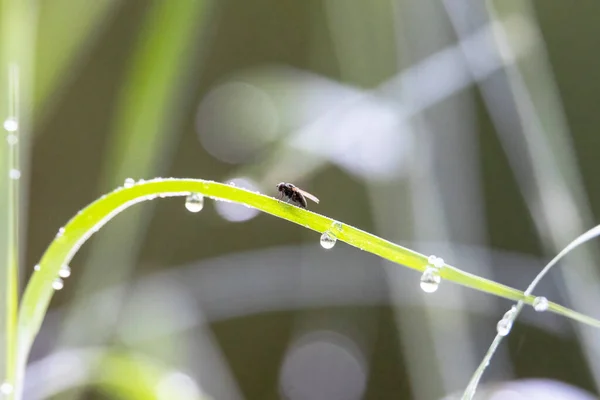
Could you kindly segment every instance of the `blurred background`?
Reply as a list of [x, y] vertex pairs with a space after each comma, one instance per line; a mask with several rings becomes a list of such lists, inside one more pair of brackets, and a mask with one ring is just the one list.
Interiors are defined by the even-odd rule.
[[[9, 71], [18, 71], [20, 96], [22, 286], [59, 228], [79, 210], [129, 177], [137, 180], [165, 176], [211, 179], [275, 195], [278, 181], [291, 182], [321, 198], [308, 208], [429, 255], [434, 254], [464, 270], [524, 290], [545, 263], [574, 238], [596, 224], [600, 194], [598, 178], [600, 62], [600, 5], [597, 1], [359, 0], [171, 0], [47, 0], [43, 1], [6, 1], [2, 12], [3, 44], [20, 56], [16, 64], [4, 56], [0, 89], [7, 94]], [[451, 399], [463, 390], [496, 333], [496, 323], [512, 303], [445, 282], [431, 295], [419, 290], [419, 274], [339, 242], [331, 251], [319, 246], [319, 234], [239, 205], [207, 201], [200, 213], [189, 213], [180, 197], [141, 204], [117, 216], [82, 248], [70, 265], [72, 274], [57, 292], [32, 352], [25, 388], [25, 399], [249, 399], [334, 400], [357, 399]], [[600, 388], [600, 333], [551, 314], [525, 309], [486, 372], [478, 396], [482, 399], [594, 399]], [[570, 254], [534, 293], [600, 319], [599, 245], [590, 243]]]

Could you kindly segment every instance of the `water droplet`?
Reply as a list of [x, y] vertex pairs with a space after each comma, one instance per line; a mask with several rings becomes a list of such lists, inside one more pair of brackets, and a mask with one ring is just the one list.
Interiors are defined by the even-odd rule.
[[335, 220], [332, 224], [332, 230], [339, 232], [341, 232], [343, 230], [343, 226], [340, 222], [336, 221]]
[[21, 175], [21, 172], [17, 169], [16, 169], [12, 168], [14, 169], [10, 169], [9, 174], [9, 178], [15, 180], [19, 179]]
[[445, 263], [443, 259], [438, 257], [438, 259], [437, 257], [433, 263], [433, 266], [439, 269], [443, 267]]
[[65, 232], [65, 228], [63, 227], [61, 227], [58, 231], [56, 235], [56, 238], [59, 238], [63, 236]]
[[533, 304], [535, 311], [540, 312], [546, 311], [548, 308], [548, 302], [547, 298], [546, 298], [542, 296], [535, 298]]
[[230, 180], [229, 185], [235, 187], [236, 185], [237, 184], [233, 181], [231, 181]]
[[3, 126], [5, 130], [10, 132], [14, 132], [18, 130], [18, 123], [16, 119], [12, 117], [9, 117], [4, 121]]
[[62, 278], [68, 278], [71, 274], [71, 268], [67, 265], [63, 265], [59, 271], [59, 276]]
[[34, 267], [35, 272], [36, 271], [40, 271], [41, 270], [41, 266], [38, 264], [37, 263]]
[[337, 239], [335, 236], [328, 231], [326, 231], [321, 235], [320, 240], [320, 244], [323, 248], [328, 249], [329, 249], [333, 248], [336, 243]]
[[504, 336], [508, 335], [512, 327], [512, 322], [510, 319], [506, 318], [502, 318], [497, 324], [497, 332], [500, 336]]
[[130, 188], [135, 185], [135, 180], [132, 178], [126, 178], [124, 182], [124, 187], [126, 188]]
[[441, 282], [441, 278], [438, 272], [435, 268], [428, 267], [424, 272], [421, 277], [420, 282], [420, 286], [423, 291], [427, 293], [431, 293], [435, 292], [438, 288]]
[[5, 382], [0, 385], [0, 393], [7, 395], [11, 394], [13, 391], [14, 390], [13, 385], [7, 382]]
[[510, 310], [509, 310], [504, 314], [503, 319], [506, 319], [513, 318], [513, 316], [516, 312], [516, 307], [517, 306], [513, 305]]
[[61, 290], [64, 286], [64, 283], [62, 279], [60, 278], [56, 278], [52, 283], [52, 285], [53, 289], [57, 290]]
[[136, 182], [139, 184], [141, 184], [145, 182], [145, 180], [144, 179], [140, 179]]
[[17, 144], [18, 142], [18, 138], [16, 134], [11, 134], [13, 133], [9, 134], [8, 134], [6, 138], [8, 144], [12, 146]]
[[187, 210], [191, 212], [196, 213], [202, 210], [204, 205], [204, 198], [201, 194], [197, 193], [193, 193], [189, 195], [188, 195], [186, 199], [185, 206]]
[[430, 255], [428, 258], [428, 264], [432, 265], [436, 262], [434, 261], [438, 258], [434, 255]]

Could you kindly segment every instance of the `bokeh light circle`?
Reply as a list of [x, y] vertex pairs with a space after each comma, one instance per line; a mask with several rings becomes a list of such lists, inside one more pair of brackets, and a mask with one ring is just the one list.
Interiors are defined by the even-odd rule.
[[241, 82], [229, 82], [215, 88], [206, 96], [199, 106], [196, 121], [196, 126], [199, 139], [206, 151], [216, 158], [222, 161], [235, 164], [247, 161], [276, 138], [278, 132], [279, 120], [277, 108], [270, 96], [263, 90], [256, 86]]
[[361, 399], [365, 390], [367, 378], [365, 366], [354, 342], [345, 336], [331, 331], [320, 331], [311, 333], [300, 338], [287, 353], [280, 372], [280, 389], [284, 398], [291, 400], [319, 400], [342, 399], [346, 400]]

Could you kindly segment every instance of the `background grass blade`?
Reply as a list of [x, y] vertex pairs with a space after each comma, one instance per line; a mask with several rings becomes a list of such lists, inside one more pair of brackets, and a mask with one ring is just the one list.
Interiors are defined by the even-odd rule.
[[[75, 388], [91, 386], [116, 398], [139, 400], [158, 400], [167, 398], [179, 400], [209, 400], [203, 392], [185, 372], [176, 370], [161, 361], [138, 352], [111, 350], [103, 347], [64, 349], [35, 362], [29, 367], [30, 375], [39, 377], [28, 385], [28, 396], [32, 398], [53, 398], [58, 395], [71, 391]], [[75, 374], [68, 366], [72, 360], [78, 360], [79, 372]], [[51, 368], [52, 374], [47, 373]]]
[[[171, 163], [172, 155], [184, 130], [177, 129], [185, 112], [190, 107], [191, 91], [183, 83], [188, 75], [197, 75], [198, 46], [194, 45], [204, 26], [209, 2], [201, 1], [172, 3], [154, 2], [148, 11], [129, 70], [117, 104], [114, 128], [109, 137], [108, 149], [101, 176], [99, 192], [105, 192], [120, 184], [128, 177], [138, 178], [155, 176], [163, 173]], [[100, 233], [90, 248], [90, 254], [81, 270], [81, 279], [60, 336], [58, 346], [78, 344], [84, 339], [86, 343], [102, 342], [103, 337], [110, 336], [111, 328], [98, 329], [99, 320], [88, 313], [78, 312], [83, 300], [94, 291], [129, 279], [137, 260], [140, 247], [146, 237], [146, 231], [153, 209], [146, 207], [136, 209], [119, 219], [108, 229]], [[111, 309], [119, 306], [120, 298], [116, 296], [110, 302], [97, 304], [98, 313], [111, 313]]]
[[70, 80], [77, 76], [77, 71], [94, 45], [97, 37], [109, 22], [117, 9], [124, 3], [119, 0], [109, 0], [97, 2], [89, 2], [85, 0], [58, 0], [50, 2], [39, 2], [39, 14], [38, 37], [36, 53], [37, 64], [43, 66], [35, 71], [35, 80], [36, 84], [33, 99], [35, 115], [48, 114], [54, 109], [57, 102], [57, 95], [60, 95], [62, 87]]
[[0, 291], [2, 295], [0, 301], [0, 353], [3, 357], [0, 361], [0, 388], [9, 400], [19, 395], [15, 390], [16, 385], [17, 327], [18, 296], [19, 290], [19, 262], [23, 249], [18, 246], [23, 231], [20, 227], [24, 197], [21, 192], [21, 179], [28, 173], [28, 169], [23, 167], [22, 159], [27, 160], [29, 151], [28, 138], [30, 114], [29, 101], [31, 88], [33, 64], [33, 47], [36, 24], [36, 6], [34, 2], [2, 1], [0, 25], [2, 34], [0, 56], [0, 121], [5, 122], [10, 118], [15, 126], [5, 125], [0, 149]]

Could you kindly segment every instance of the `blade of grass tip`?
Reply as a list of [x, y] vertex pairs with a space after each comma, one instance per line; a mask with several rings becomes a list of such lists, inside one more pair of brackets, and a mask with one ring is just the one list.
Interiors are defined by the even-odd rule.
[[[473, 398], [479, 382], [496, 350], [504, 337], [510, 332], [510, 328], [520, 313], [524, 305], [523, 301], [519, 301], [502, 319], [508, 327], [508, 332], [498, 332], [491, 345], [470, 381], [462, 397], [463, 400], [469, 400]], [[541, 280], [549, 271], [554, 265], [575, 248], [599, 236], [600, 236], [600, 225], [598, 225], [578, 237], [570, 243], [544, 267], [540, 273], [533, 280], [524, 293], [525, 296], [529, 296]]]
[[[233, 202], [246, 205], [318, 232], [327, 234], [346, 243], [417, 271], [424, 271], [428, 264], [428, 257], [332, 219], [261, 194], [217, 182], [194, 179], [157, 178], [149, 181], [128, 184], [126, 188], [119, 188], [95, 201], [70, 220], [52, 242], [42, 257], [39, 265], [26, 287], [19, 310], [18, 327], [18, 373], [23, 374], [31, 346], [41, 326], [54, 291], [54, 284], [62, 266], [68, 264], [79, 249], [90, 237], [112, 218], [132, 205], [159, 197], [188, 196], [193, 194], [206, 196], [213, 199]], [[517, 290], [471, 274], [466, 273], [448, 265], [442, 265], [440, 269], [440, 275], [456, 283], [505, 298], [525, 301], [529, 304], [533, 304], [533, 296], [525, 297], [523, 293]], [[548, 309], [571, 318], [575, 313], [550, 302]], [[600, 326], [600, 321], [589, 317], [583, 321], [597, 327]]]

